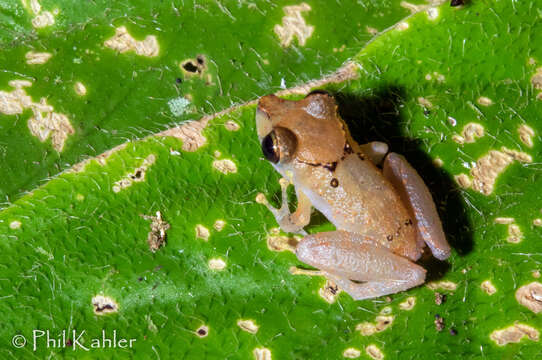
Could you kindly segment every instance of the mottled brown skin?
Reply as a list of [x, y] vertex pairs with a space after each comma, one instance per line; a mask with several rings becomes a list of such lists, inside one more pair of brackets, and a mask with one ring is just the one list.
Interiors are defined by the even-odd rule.
[[344, 122], [339, 118], [334, 97], [324, 93], [314, 93], [299, 101], [284, 100], [272, 95], [262, 97], [259, 102], [256, 119], [258, 135], [265, 155], [279, 173], [295, 186], [298, 199], [298, 209], [291, 215], [285, 203], [279, 210], [268, 206], [284, 231], [301, 233], [310, 220], [311, 205], [315, 207], [336, 226], [338, 231], [306, 236], [297, 247], [296, 254], [300, 260], [318, 268], [356, 299], [370, 298], [405, 290], [424, 282], [425, 270], [413, 262], [419, 258], [426, 242], [438, 259], [446, 259], [450, 253], [431, 195], [414, 169], [399, 154], [389, 153], [384, 160], [384, 172], [374, 164], [381, 162], [387, 151], [386, 144], [374, 143], [360, 146], [353, 141]]

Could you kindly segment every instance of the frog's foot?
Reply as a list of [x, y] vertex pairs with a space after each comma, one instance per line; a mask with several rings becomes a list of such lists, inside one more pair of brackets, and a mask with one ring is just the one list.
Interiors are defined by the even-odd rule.
[[406, 290], [424, 283], [426, 270], [409, 260], [393, 253], [369, 236], [341, 231], [335, 231], [306, 236], [301, 240], [296, 249], [298, 259], [323, 271], [325, 276], [336, 283], [339, 287], [349, 294], [356, 300], [373, 298]]
[[438, 213], [431, 195], [423, 180], [416, 171], [407, 161], [403, 156], [395, 153], [389, 153], [384, 162], [383, 171], [384, 176], [392, 183], [399, 194], [404, 204], [408, 206], [415, 219], [418, 230], [419, 244], [423, 245], [424, 242], [428, 245], [436, 259], [445, 260], [450, 256], [451, 249], [446, 239]]
[[362, 151], [369, 159], [373, 164], [377, 165], [381, 165], [389, 149], [388, 145], [385, 143], [376, 141], [365, 144], [359, 146]]
[[287, 189], [290, 183], [286, 179], [282, 178], [279, 181], [281, 187], [282, 197], [282, 203], [280, 208], [276, 208], [269, 204], [265, 196], [261, 193], [256, 196], [256, 201], [266, 206], [268, 209], [274, 216], [281, 229], [286, 232], [305, 235], [307, 234], [302, 228], [307, 225], [310, 220], [310, 201], [302, 194], [298, 193], [298, 208], [295, 213], [290, 213], [288, 205], [288, 198]]

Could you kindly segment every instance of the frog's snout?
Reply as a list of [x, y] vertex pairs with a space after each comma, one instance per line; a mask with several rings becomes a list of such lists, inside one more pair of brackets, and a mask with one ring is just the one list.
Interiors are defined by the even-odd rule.
[[262, 102], [262, 97], [258, 102], [256, 113], [256, 127], [259, 139], [261, 139], [271, 132], [272, 128], [271, 119], [270, 115], [265, 106], [265, 102]]

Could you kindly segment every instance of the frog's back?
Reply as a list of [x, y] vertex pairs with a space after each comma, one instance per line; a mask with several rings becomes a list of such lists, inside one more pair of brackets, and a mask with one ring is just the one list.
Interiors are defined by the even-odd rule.
[[[419, 258], [419, 251], [416, 245], [417, 234], [412, 216], [408, 211], [393, 186], [382, 174], [381, 170], [363, 156], [353, 153], [346, 156], [335, 164], [320, 166], [297, 164], [294, 174], [298, 177], [297, 183], [301, 185], [301, 189], [309, 198], [314, 206], [328, 218], [338, 229], [360, 234], [366, 234], [375, 238], [383, 245], [399, 255], [414, 259]], [[303, 179], [313, 179], [310, 183], [301, 181]]]

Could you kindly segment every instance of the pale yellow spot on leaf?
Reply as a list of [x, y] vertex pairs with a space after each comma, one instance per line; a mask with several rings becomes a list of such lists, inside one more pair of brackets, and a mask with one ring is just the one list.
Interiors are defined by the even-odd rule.
[[31, 22], [34, 28], [42, 28], [53, 25], [55, 23], [54, 16], [51, 12], [47, 11], [45, 11], [40, 13], [40, 14], [33, 18]]
[[378, 34], [378, 29], [371, 27], [367, 26], [366, 29], [366, 30], [369, 34], [374, 35]]
[[10, 229], [15, 230], [20, 228], [22, 224], [20, 221], [16, 220], [12, 221], [11, 221], [9, 225]]
[[351, 359], [358, 358], [360, 357], [361, 353], [361, 351], [355, 348], [351, 348], [353, 347], [349, 348], [348, 348], [343, 351], [343, 357]]
[[236, 173], [237, 172], [237, 168], [236, 164], [232, 161], [228, 159], [223, 159], [221, 160], [217, 160], [213, 161], [213, 167], [224, 174]]
[[398, 23], [397, 24], [395, 27], [397, 30], [402, 31], [407, 30], [409, 28], [409, 24], [406, 22], [403, 21]]
[[196, 233], [196, 238], [201, 239], [207, 242], [210, 236], [210, 231], [204, 226], [200, 224], [197, 224], [195, 229]]
[[295, 253], [296, 246], [300, 239], [299, 237], [295, 236], [292, 237], [280, 234], [280, 230], [277, 228], [272, 228], [267, 236], [267, 245], [270, 250], [279, 252], [287, 250]]
[[221, 271], [225, 269], [226, 265], [225, 261], [219, 258], [213, 258], [209, 260], [208, 265], [211, 270]]
[[493, 295], [497, 290], [490, 280], [486, 280], [481, 283], [481, 289], [489, 295]]
[[305, 20], [300, 13], [307, 11], [311, 11], [311, 7], [306, 3], [300, 3], [302, 4], [291, 6], [287, 6], [283, 9], [286, 15], [282, 18], [282, 25], [275, 25], [274, 30], [278, 37], [279, 37], [281, 46], [286, 47], [290, 46], [294, 38], [297, 37], [300, 46], [304, 46], [307, 40], [312, 34], [314, 30], [314, 27], [306, 24]]
[[418, 97], [417, 100], [419, 105], [420, 105], [428, 109], [434, 108], [432, 102], [427, 99], [423, 97]]
[[494, 331], [490, 334], [490, 338], [499, 346], [503, 346], [509, 343], [519, 343], [524, 336], [534, 341], [539, 341], [539, 331], [532, 327], [521, 323], [517, 323], [504, 329]]
[[238, 131], [240, 128], [239, 124], [234, 121], [230, 120], [224, 124], [225, 128], [229, 131]]
[[484, 136], [484, 127], [477, 123], [467, 123], [464, 127], [460, 135], [454, 135], [453, 138], [454, 141], [460, 144], [467, 143], [473, 143], [477, 140], [475, 139]]
[[36, 52], [30, 51], [25, 54], [26, 63], [30, 65], [33, 65], [44, 64], [52, 57], [52, 53], [42, 52]]
[[74, 89], [77, 95], [82, 96], [86, 95], [87, 94], [87, 90], [84, 84], [80, 82], [76, 82], [74, 86]]
[[319, 289], [318, 293], [325, 301], [331, 304], [333, 304], [336, 300], [337, 296], [340, 294], [341, 290], [334, 282], [330, 280], [326, 280], [326, 281], [323, 287]]
[[399, 304], [399, 308], [402, 310], [408, 311], [413, 309], [416, 304], [416, 298], [414, 297], [408, 297], [407, 299]]
[[101, 295], [97, 295], [92, 298], [91, 302], [94, 308], [94, 313], [97, 315], [105, 315], [111, 313], [115, 313], [118, 311], [119, 307], [116, 301], [112, 298], [108, 296]]
[[520, 139], [526, 146], [531, 147], [533, 146], [533, 138], [535, 134], [533, 129], [530, 127], [524, 124], [522, 124], [518, 129], [518, 131]]
[[213, 228], [217, 231], [219, 232], [223, 230], [226, 224], [227, 223], [223, 220], [219, 220], [221, 219], [218, 220], [217, 219], [213, 225]]
[[441, 280], [443, 281], [436, 281], [427, 283], [427, 287], [432, 290], [438, 290], [436, 289], [444, 290], [453, 291], [457, 289], [457, 284], [451, 281], [445, 280]]
[[365, 322], [358, 324], [355, 329], [357, 330], [355, 331], [359, 331], [362, 336], [368, 336], [372, 335], [377, 332], [375, 324], [369, 322]]
[[506, 217], [498, 217], [496, 218], [495, 218], [494, 222], [498, 224], [512, 224], [516, 221], [515, 220], [514, 218]]
[[244, 331], [248, 332], [252, 334], [256, 334], [258, 332], [259, 328], [259, 326], [252, 320], [246, 320], [240, 319], [237, 321], [237, 325]]
[[517, 243], [521, 242], [523, 238], [523, 234], [517, 224], [510, 224], [508, 227], [508, 234], [507, 241], [511, 243]]
[[206, 138], [202, 135], [202, 131], [205, 127], [207, 123], [206, 121], [187, 121], [181, 125], [164, 131], [158, 134], [158, 136], [169, 136], [178, 138], [183, 141], [182, 150], [191, 152], [195, 151], [206, 143]]
[[490, 98], [483, 96], [482, 96], [478, 98], [477, 101], [478, 104], [484, 106], [489, 106], [493, 104], [493, 102]]
[[255, 360], [272, 360], [272, 355], [270, 350], [266, 348], [255, 348], [253, 351], [253, 353]]
[[[531, 82], [534, 88], [538, 90], [542, 90], [542, 68], [538, 68], [537, 67], [536, 72], [531, 78]], [[532, 65], [534, 65], [535, 62], [531, 64]]]
[[366, 352], [372, 359], [376, 360], [380, 360], [384, 358], [384, 354], [382, 352], [376, 345], [372, 344], [366, 347]]
[[471, 178], [467, 175], [462, 173], [463, 174], [461, 174], [454, 176], [455, 181], [457, 182], [459, 186], [466, 189], [471, 187], [472, 183], [472, 182]]
[[25, 109], [30, 108], [34, 114], [28, 121], [28, 126], [31, 134], [37, 137], [42, 142], [51, 136], [53, 148], [58, 151], [62, 151], [65, 141], [69, 134], [73, 134], [74, 130], [71, 125], [67, 117], [63, 114], [55, 113], [53, 107], [47, 104], [46, 98], [42, 98], [39, 103], [35, 103], [26, 93], [23, 87], [32, 86], [31, 82], [24, 80], [12, 80], [8, 84], [16, 89], [10, 92], [0, 91], [0, 113], [10, 115], [21, 114]]
[[479, 159], [471, 170], [471, 174], [473, 177], [473, 181], [472, 185], [473, 189], [485, 195], [489, 195], [493, 192], [495, 182], [498, 176], [502, 172], [515, 160], [522, 162], [531, 162], [532, 160], [531, 156], [525, 153], [508, 149], [503, 147], [501, 151], [493, 150]]
[[122, 26], [117, 28], [114, 36], [104, 42], [105, 46], [122, 53], [130, 51], [135, 51], [136, 55], [151, 57], [157, 56], [159, 52], [159, 45], [156, 37], [152, 35], [148, 35], [144, 40], [140, 41], [135, 40], [127, 31], [126, 27]]
[[521, 287], [517, 290], [515, 295], [516, 299], [519, 303], [535, 313], [538, 313], [542, 311], [542, 285], [538, 282], [532, 282], [532, 283], [525, 285]]
[[113, 191], [117, 193], [126, 188], [130, 187], [135, 182], [140, 182], [144, 181], [146, 172], [150, 166], [154, 163], [156, 159], [155, 155], [151, 154], [143, 160], [142, 165], [137, 168], [132, 172], [127, 174], [120, 180], [114, 183], [113, 187]]

